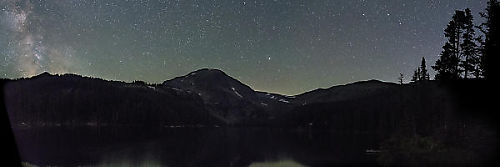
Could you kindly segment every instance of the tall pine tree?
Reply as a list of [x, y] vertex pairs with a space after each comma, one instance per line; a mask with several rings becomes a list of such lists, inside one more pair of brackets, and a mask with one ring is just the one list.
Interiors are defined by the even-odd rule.
[[425, 81], [430, 79], [429, 73], [428, 75], [428, 70], [426, 68], [426, 62], [424, 57], [422, 57], [422, 59], [420, 67], [420, 74], [419, 78], [421, 78], [418, 80]]
[[462, 59], [461, 57], [460, 65], [461, 69], [464, 73], [463, 78], [467, 79], [472, 74], [474, 74], [474, 72], [479, 63], [478, 47], [476, 43], [475, 31], [474, 28], [473, 17], [471, 13], [471, 10], [467, 8], [466, 10], [465, 8], [465, 14], [462, 21], [463, 32], [462, 37], [462, 41], [460, 45], [462, 53], [461, 54]]
[[431, 67], [438, 73], [435, 75], [435, 79], [438, 80], [443, 80], [451, 77], [448, 76], [451, 76], [450, 68], [448, 67], [451, 63], [450, 62], [451, 57], [452, 57], [451, 49], [451, 44], [448, 42], [447, 41], [443, 47], [443, 50], [440, 55], [440, 58], [436, 61], [434, 66]]
[[[477, 54], [478, 54], [476, 58], [477, 64], [473, 72], [473, 75], [477, 78], [479, 78], [484, 77], [485, 63], [485, 42], [483, 38], [483, 36], [478, 36], [476, 39], [477, 43], [479, 43], [479, 45], [477, 47]], [[481, 28], [480, 26], [477, 27], [484, 33]]]
[[500, 45], [499, 47], [500, 39], [499, 27], [500, 25], [500, 3], [496, 0], [490, 0], [486, 9], [486, 13], [481, 13], [481, 16], [485, 18], [486, 22], [481, 25], [482, 30], [485, 35], [483, 50], [482, 62], [483, 72], [484, 77], [491, 80], [493, 77], [499, 75], [493, 72], [499, 70], [494, 70], [494, 63], [498, 62], [498, 57], [500, 53]]
[[460, 27], [459, 25], [460, 21], [456, 15], [461, 15], [457, 10], [455, 14], [445, 30], [445, 37], [448, 39], [443, 47], [443, 51], [441, 52], [440, 57], [432, 68], [437, 71], [436, 77], [435, 75], [436, 80], [444, 80], [455, 79], [459, 78], [459, 71], [458, 67], [459, 63], [459, 44], [460, 39], [458, 34], [460, 34]]
[[422, 60], [420, 66], [415, 70], [411, 80], [413, 82], [421, 81], [425, 81], [430, 80], [430, 79], [427, 68], [426, 67], [426, 62], [424, 57], [422, 57]]
[[416, 82], [419, 81], [420, 77], [420, 68], [417, 68], [414, 72], [414, 73], [411, 80], [412, 82]]

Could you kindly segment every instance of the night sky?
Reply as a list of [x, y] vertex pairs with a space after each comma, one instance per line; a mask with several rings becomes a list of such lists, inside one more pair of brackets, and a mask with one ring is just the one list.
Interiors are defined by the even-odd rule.
[[[443, 31], [456, 9], [471, 8], [477, 23], [482, 21], [478, 13], [486, 7], [486, 0], [289, 0], [228, 0], [222, 1], [208, 0], [5, 0], [0, 0], [0, 76], [6, 78], [30, 77], [46, 71], [57, 74], [70, 73], [121, 81], [142, 80], [151, 83], [157, 83], [202, 68], [217, 68], [257, 90], [293, 95], [317, 88], [371, 79], [396, 82], [400, 72], [404, 74], [408, 82], [423, 56], [427, 59], [428, 69], [437, 59], [445, 40]], [[430, 70], [433, 77], [435, 71]]]

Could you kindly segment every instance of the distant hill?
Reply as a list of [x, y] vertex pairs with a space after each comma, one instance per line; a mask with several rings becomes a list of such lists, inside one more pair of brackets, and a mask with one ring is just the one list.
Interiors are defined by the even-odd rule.
[[199, 96], [161, 86], [148, 85], [141, 82], [131, 83], [118, 82], [80, 76], [71, 74], [60, 75], [51, 75], [46, 73], [31, 78], [9, 81], [4, 85], [5, 103], [12, 123], [21, 126], [33, 126], [88, 125], [96, 126], [103, 125], [148, 125], [217, 124], [217, 120], [211, 119], [208, 112]]

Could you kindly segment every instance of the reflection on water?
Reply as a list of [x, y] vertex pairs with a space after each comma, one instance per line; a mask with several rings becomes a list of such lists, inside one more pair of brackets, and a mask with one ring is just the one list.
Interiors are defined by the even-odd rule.
[[[129, 155], [127, 155], [121, 154], [117, 152], [117, 153], [109, 155], [104, 155], [101, 162], [94, 166], [101, 167], [158, 167], [165, 166], [158, 160], [152, 156], [150, 155], [138, 155], [141, 157], [133, 157], [134, 155], [127, 154]], [[114, 156], [118, 156], [119, 157], [114, 157]]]
[[278, 160], [280, 161], [264, 162], [255, 162], [249, 165], [249, 167], [305, 167], [305, 165], [300, 164], [292, 160]]
[[376, 139], [366, 137], [369, 135], [337, 134], [325, 131], [304, 131], [262, 128], [175, 128], [153, 129], [113, 128], [48, 128], [42, 129], [14, 130], [22, 160], [27, 164], [41, 166], [117, 166], [123, 167], [132, 166], [190, 166], [194, 167], [201, 166], [215, 166], [219, 167], [230, 166], [240, 167], [275, 166], [328, 166], [339, 164], [374, 163], [375, 156], [364, 153], [367, 148], [377, 148]]

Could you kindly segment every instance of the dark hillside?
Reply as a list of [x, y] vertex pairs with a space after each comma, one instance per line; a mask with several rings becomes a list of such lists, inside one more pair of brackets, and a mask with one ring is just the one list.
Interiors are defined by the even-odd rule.
[[88, 78], [75, 75], [66, 75], [58, 76], [45, 73], [30, 79], [22, 79], [6, 83], [4, 87], [6, 107], [13, 124], [21, 126], [50, 126], [73, 125], [81, 125], [85, 124], [93, 126], [102, 125], [142, 125], [146, 124], [159, 125], [202, 124], [215, 123], [206, 111], [201, 100], [195, 96], [174, 90], [137, 83], [127, 83], [111, 81], [105, 81], [100, 79]]

